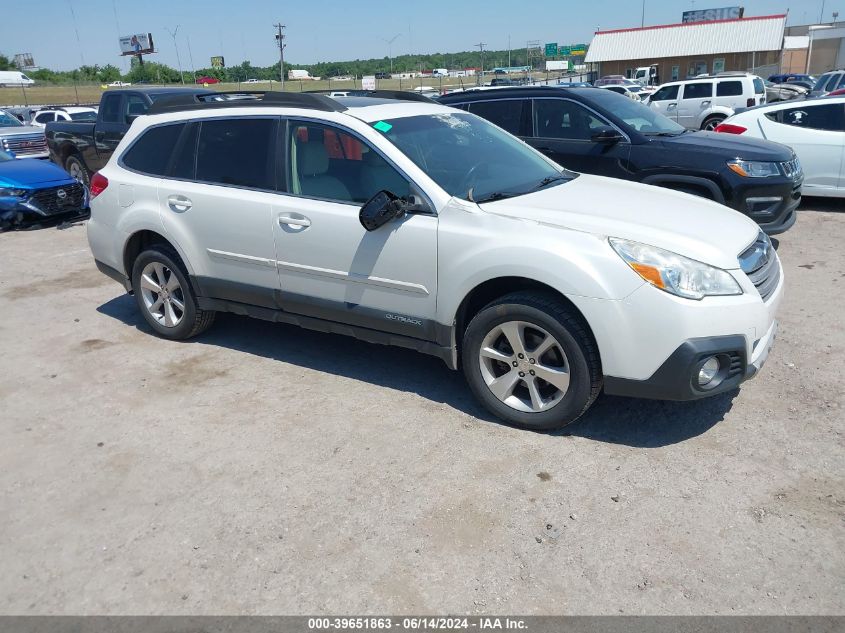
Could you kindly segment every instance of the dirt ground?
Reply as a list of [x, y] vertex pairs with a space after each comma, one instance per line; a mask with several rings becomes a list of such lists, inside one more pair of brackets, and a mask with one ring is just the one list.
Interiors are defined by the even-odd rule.
[[778, 340], [762, 373], [735, 393], [695, 403], [667, 403], [603, 397], [586, 417], [561, 434], [535, 434], [498, 425], [474, 403], [461, 377], [433, 357], [224, 314], [210, 332], [193, 342], [171, 343], [152, 336], [121, 287], [95, 270], [82, 225], [0, 235], [0, 589], [1, 614], [96, 614], [514, 613], [525, 614], [841, 614], [845, 612], [845, 463], [843, 378], [845, 366], [845, 201], [805, 201], [796, 226], [778, 240], [787, 280]]

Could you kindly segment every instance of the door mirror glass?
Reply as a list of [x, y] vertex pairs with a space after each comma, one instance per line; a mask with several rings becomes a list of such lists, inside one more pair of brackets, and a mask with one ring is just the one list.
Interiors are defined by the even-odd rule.
[[622, 136], [615, 128], [608, 126], [603, 126], [596, 128], [592, 131], [591, 140], [594, 142], [608, 144], [613, 144], [622, 140]]
[[405, 204], [403, 200], [399, 198], [394, 194], [386, 190], [381, 190], [366, 202], [361, 208], [359, 214], [359, 219], [363, 227], [368, 231], [373, 231], [394, 219], [401, 217], [405, 214]]

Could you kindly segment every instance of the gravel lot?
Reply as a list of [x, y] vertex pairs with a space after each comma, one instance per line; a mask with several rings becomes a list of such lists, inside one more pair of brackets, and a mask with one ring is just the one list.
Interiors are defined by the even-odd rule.
[[152, 336], [121, 287], [95, 270], [82, 225], [0, 235], [0, 492], [0, 614], [518, 613], [525, 614], [845, 614], [845, 474], [843, 376], [845, 372], [845, 202], [807, 200], [793, 229], [779, 238], [788, 286], [780, 314], [781, 332], [764, 371], [737, 393], [695, 403], [666, 403], [602, 397], [589, 414], [561, 435], [537, 434], [497, 425], [473, 402], [461, 377], [431, 357], [226, 314], [199, 340], [175, 344]]

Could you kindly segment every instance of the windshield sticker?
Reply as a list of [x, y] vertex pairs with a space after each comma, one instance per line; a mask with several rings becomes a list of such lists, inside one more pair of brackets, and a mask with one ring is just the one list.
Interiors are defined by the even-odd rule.
[[388, 132], [392, 129], [392, 125], [384, 121], [379, 121], [373, 125], [374, 129], [384, 133]]

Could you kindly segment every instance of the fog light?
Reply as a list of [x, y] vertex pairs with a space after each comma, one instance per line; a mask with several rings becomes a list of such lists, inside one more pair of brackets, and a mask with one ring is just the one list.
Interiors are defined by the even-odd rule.
[[711, 383], [717, 375], [720, 368], [720, 364], [718, 358], [714, 356], [707, 359], [700, 369], [698, 377], [698, 384], [703, 387]]

